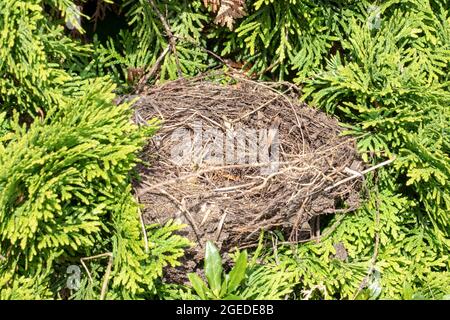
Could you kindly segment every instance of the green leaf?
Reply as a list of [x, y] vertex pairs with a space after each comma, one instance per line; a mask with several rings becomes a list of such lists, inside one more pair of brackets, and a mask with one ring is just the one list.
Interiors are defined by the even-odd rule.
[[218, 296], [220, 292], [221, 285], [222, 271], [222, 262], [219, 251], [215, 245], [210, 241], [206, 242], [205, 265], [205, 274], [208, 281], [210, 287], [216, 296]]
[[189, 273], [188, 276], [189, 279], [192, 285], [192, 286], [197, 294], [201, 299], [206, 300], [206, 298], [205, 291], [208, 289], [203, 281], [197, 274], [193, 273]]
[[403, 293], [403, 299], [406, 300], [412, 300], [414, 292], [410, 284], [406, 283], [404, 284]]
[[231, 294], [223, 298], [223, 300], [243, 300], [243, 298], [239, 296]]
[[237, 289], [240, 284], [244, 278], [247, 267], [247, 253], [248, 252], [244, 251], [239, 254], [235, 265], [232, 269], [229, 274], [230, 278], [228, 288], [228, 292], [230, 293]]

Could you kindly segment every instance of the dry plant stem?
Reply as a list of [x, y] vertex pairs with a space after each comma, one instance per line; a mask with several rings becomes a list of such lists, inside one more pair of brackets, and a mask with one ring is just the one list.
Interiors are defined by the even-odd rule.
[[384, 166], [388, 165], [395, 161], [395, 157], [394, 159], [387, 160], [372, 167], [360, 172], [355, 174], [336, 183], [324, 189], [325, 192], [329, 191], [334, 188], [338, 187], [338, 186], [357, 178], [361, 177], [366, 174]]
[[202, 246], [201, 242], [200, 241], [200, 233], [194, 219], [189, 211], [182, 202], [178, 201], [175, 197], [164, 190], [160, 188], [159, 187], [159, 192], [164, 195], [168, 197], [171, 201], [173, 201], [182, 213], [183, 213], [193, 229], [196, 236], [199, 242], [200, 246]]
[[[164, 186], [170, 185], [181, 181], [193, 178], [209, 173], [225, 170], [234, 169], [251, 168], [255, 168], [264, 167], [273, 163], [268, 162], [264, 163], [250, 164], [236, 165], [216, 166], [206, 169], [200, 170], [194, 173], [178, 177], [177, 178], [162, 182], [160, 184], [154, 185], [151, 184], [146, 181], [141, 182], [147, 186], [146, 188], [142, 188], [138, 191], [138, 195], [140, 196], [152, 190], [159, 189]], [[285, 163], [278, 163], [281, 164], [287, 164]]]
[[[141, 209], [138, 207], [139, 218], [140, 220], [144, 243], [145, 253], [149, 253], [149, 249], [147, 232], [145, 226]], [[137, 202], [140, 203], [139, 197], [136, 196], [136, 191], [134, 188], [134, 192]]]
[[307, 200], [307, 197], [302, 203], [293, 226], [289, 239], [291, 240], [298, 241], [297, 234], [299, 221], [302, 215], [304, 210], [304, 206]]
[[145, 226], [143, 219], [142, 213], [140, 208], [138, 209], [139, 213], [139, 216], [142, 230], [143, 234], [144, 243], [145, 249], [145, 253], [149, 254], [149, 247], [147, 234]]
[[86, 271], [91, 282], [93, 284], [93, 280], [90, 272], [85, 263], [85, 261], [93, 260], [95, 259], [107, 257], [109, 258], [107, 268], [105, 273], [103, 282], [100, 296], [100, 300], [104, 300], [107, 290], [109, 279], [111, 272], [113, 260], [113, 254], [109, 252], [107, 253], [101, 254], [89, 257], [85, 257], [80, 259], [81, 263]]
[[228, 214], [228, 211], [224, 211], [226, 212], [223, 214], [221, 219], [218, 225], [217, 230], [216, 241], [218, 241], [220, 237], [225, 220]]
[[106, 295], [109, 280], [112, 268], [113, 258], [112, 253], [109, 258], [109, 259], [106, 272], [105, 273], [104, 280], [102, 286], [100, 298], [100, 300], [104, 300]]
[[148, 80], [155, 75], [158, 70], [159, 69], [162, 62], [167, 54], [170, 50], [170, 45], [168, 45], [163, 51], [157, 59], [154, 64], [150, 71], [141, 78], [138, 83], [135, 90], [138, 94], [142, 92]]
[[175, 38], [168, 23], [158, 8], [153, 0], [147, 0], [155, 11], [161, 21], [166, 32], [169, 38], [169, 42], [172, 53], [173, 52], [175, 59], [177, 67], [177, 71], [178, 75], [181, 79], [182, 73], [177, 51]]
[[99, 20], [103, 20], [105, 17], [106, 12], [108, 4], [102, 1], [97, 1], [96, 5], [96, 9], [94, 13], [91, 18], [94, 22], [93, 30], [96, 31], [97, 29], [97, 24]]
[[[241, 117], [233, 121], [234, 123], [239, 122], [243, 119], [251, 115], [265, 107], [274, 101], [279, 98], [279, 96], [275, 96], [275, 97], [261, 105], [255, 109], [247, 113]], [[291, 90], [287, 90], [282, 93], [283, 95]]]

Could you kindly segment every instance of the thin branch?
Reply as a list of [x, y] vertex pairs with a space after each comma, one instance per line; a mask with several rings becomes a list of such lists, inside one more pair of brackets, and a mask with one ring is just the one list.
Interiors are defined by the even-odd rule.
[[225, 212], [222, 216], [219, 223], [217, 228], [216, 241], [219, 241], [220, 236], [222, 231], [225, 220], [228, 214], [228, 212], [226, 209]]
[[181, 79], [182, 73], [176, 47], [176, 43], [175, 38], [167, 21], [162, 14], [158, 8], [153, 0], [147, 0], [155, 11], [161, 21], [166, 32], [169, 38], [169, 44], [172, 52], [173, 52], [175, 59], [177, 67], [177, 71], [178, 75]]
[[139, 81], [136, 87], [136, 93], [140, 94], [143, 90], [145, 85], [150, 78], [155, 75], [165, 57], [170, 50], [170, 45], [168, 45], [157, 59], [154, 64], [150, 71], [143, 76]]
[[[314, 241], [320, 241], [328, 237], [331, 233], [335, 231], [336, 229], [341, 223], [345, 217], [344, 213], [338, 217], [338, 218], [331, 227], [326, 230], [319, 238], [311, 238], [303, 240], [289, 241], [280, 242], [277, 244], [282, 245], [293, 245], [302, 243], [306, 243]], [[256, 247], [258, 244], [259, 243], [253, 244], [252, 244], [241, 246], [238, 248], [241, 250], [248, 248]]]
[[173, 37], [179, 40], [187, 42], [195, 46], [206, 53], [210, 55], [232, 70], [238, 71], [239, 70], [233, 67], [233, 66], [220, 56], [212, 51], [207, 49], [196, 42], [188, 38], [180, 36], [175, 36]]
[[291, 90], [289, 89], [287, 89], [287, 90], [262, 104], [256, 108], [252, 110], [240, 117], [232, 121], [232, 123], [236, 123], [251, 115], [269, 105], [276, 100], [281, 97], [285, 94]]
[[138, 212], [139, 210], [139, 216], [142, 230], [143, 234], [145, 249], [145, 253], [149, 254], [149, 249], [148, 238], [145, 226], [143, 219], [142, 213], [139, 207]]
[[108, 261], [107, 269], [105, 273], [104, 280], [103, 282], [101, 291], [100, 300], [104, 300], [107, 291], [109, 279], [111, 272], [112, 268], [113, 258], [112, 254], [111, 254]]
[[374, 166], [365, 170], [355, 174], [340, 181], [324, 189], [325, 192], [329, 191], [345, 183], [354, 179], [359, 178], [366, 174], [384, 166], [388, 165], [395, 161], [395, 158], [388, 160]]
[[85, 257], [80, 259], [82, 265], [86, 271], [91, 282], [93, 284], [93, 280], [90, 272], [85, 263], [85, 261], [93, 260], [96, 259], [100, 258], [109, 257], [108, 263], [103, 282], [100, 296], [100, 300], [104, 300], [106, 293], [107, 288], [112, 267], [113, 259], [113, 254], [109, 252], [89, 257]]
[[200, 235], [197, 225], [194, 219], [189, 211], [182, 202], [178, 201], [175, 197], [163, 189], [159, 188], [158, 190], [164, 195], [174, 202], [178, 208], [184, 215], [190, 224], [195, 234], [199, 244], [201, 248], [202, 247]]

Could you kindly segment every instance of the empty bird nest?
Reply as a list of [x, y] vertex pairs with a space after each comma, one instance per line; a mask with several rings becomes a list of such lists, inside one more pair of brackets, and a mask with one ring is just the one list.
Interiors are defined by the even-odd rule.
[[145, 165], [140, 166], [141, 179], [135, 189], [140, 202], [145, 206], [143, 214], [145, 223], [164, 223], [172, 218], [187, 225], [185, 235], [197, 244], [191, 251], [194, 262], [202, 258], [205, 241], [212, 240], [224, 251], [235, 247], [249, 247], [257, 243], [261, 231], [280, 230], [287, 241], [296, 242], [310, 238], [317, 234], [317, 216], [354, 210], [358, 204], [358, 195], [362, 180], [353, 178], [355, 172], [361, 171], [362, 164], [355, 150], [354, 140], [341, 135], [342, 131], [336, 120], [319, 111], [299, 102], [297, 88], [291, 84], [256, 82], [243, 77], [224, 74], [209, 74], [190, 79], [183, 79], [147, 88], [135, 105], [135, 121], [141, 125], [154, 118], [159, 118], [161, 127], [149, 142], [142, 155]]

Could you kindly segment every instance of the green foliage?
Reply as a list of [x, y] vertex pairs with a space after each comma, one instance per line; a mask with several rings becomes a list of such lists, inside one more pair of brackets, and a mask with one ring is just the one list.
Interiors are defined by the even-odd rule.
[[188, 276], [193, 288], [200, 299], [241, 299], [241, 298], [233, 294], [239, 286], [244, 278], [247, 266], [247, 251], [240, 252], [235, 265], [229, 273], [223, 276], [222, 261], [220, 254], [216, 246], [209, 240], [206, 245], [205, 258], [205, 275], [208, 281], [209, 286], [208, 287], [197, 274], [193, 273], [188, 274]]
[[[111, 244], [113, 256], [113, 270], [111, 274], [111, 284], [106, 296], [107, 299], [150, 299], [155, 297], [160, 289], [159, 279], [163, 276], [163, 269], [168, 266], [175, 267], [180, 265], [178, 258], [184, 255], [184, 249], [191, 245], [188, 240], [173, 233], [184, 227], [170, 222], [163, 226], [155, 225], [146, 226], [147, 238], [149, 245], [147, 251], [144, 245], [144, 241], [141, 234], [141, 226], [136, 216], [136, 203], [124, 204], [127, 207], [119, 207], [113, 225], [115, 231], [111, 239]], [[86, 276], [80, 289], [75, 292], [74, 299], [95, 299], [100, 296], [102, 283], [104, 281], [105, 265], [98, 262], [89, 265], [97, 274], [92, 283]]]
[[[433, 297], [439, 299], [450, 292], [448, 286], [442, 285], [449, 281], [448, 272], [440, 273], [436, 271], [449, 268], [449, 255], [448, 248], [444, 248], [432, 230], [421, 228], [414, 215], [413, 202], [402, 196], [391, 192], [387, 188], [378, 195], [376, 193], [356, 214], [341, 220], [334, 220], [333, 223], [341, 221], [337, 230], [320, 242], [282, 250], [282, 256], [295, 266], [301, 280], [301, 293], [312, 298], [332, 298], [351, 299], [356, 298], [361, 285], [361, 289], [370, 288], [368, 293], [376, 287], [380, 292], [380, 299], [399, 299], [403, 295], [404, 286], [408, 285], [416, 291], [432, 289], [436, 291]], [[342, 246], [346, 252], [345, 258], [336, 255], [336, 245]], [[442, 284], [430, 281], [439, 273], [445, 280]], [[376, 245], [376, 236], [380, 242]], [[367, 293], [362, 292], [360, 297]]]
[[[318, 245], [298, 247], [299, 257], [294, 264], [300, 266], [311, 259], [304, 278], [305, 292], [320, 285], [322, 289], [315, 297], [333, 298], [369, 298], [376, 287], [380, 292], [379, 298], [389, 299], [412, 298], [443, 299], [449, 292], [449, 256], [450, 168], [448, 124], [450, 120], [448, 70], [450, 63], [449, 13], [444, 4], [432, 1], [387, 1], [377, 9], [377, 17], [371, 18], [372, 12], [368, 10], [367, 22], [352, 18], [341, 42], [343, 51], [330, 58], [325, 69], [306, 82], [304, 99], [337, 115], [346, 122], [348, 133], [356, 137], [359, 150], [366, 161], [380, 161], [387, 156], [397, 158], [392, 166], [379, 172], [378, 181], [379, 194], [374, 194], [358, 213], [345, 218], [333, 234]], [[345, 262], [334, 258], [336, 244], [343, 244], [349, 255]]]
[[379, 29], [373, 30], [356, 21], [351, 22], [349, 38], [341, 42], [348, 53], [343, 62], [339, 54], [331, 59], [326, 70], [307, 83], [305, 100], [311, 95], [314, 103], [333, 112], [338, 109], [342, 117], [351, 123], [349, 132], [359, 138], [358, 147], [367, 161], [370, 153], [376, 156], [398, 156], [391, 174], [400, 183], [407, 179], [403, 186], [408, 187], [408, 195], [418, 201], [419, 209], [428, 215], [436, 230], [443, 237], [449, 237], [450, 186], [449, 182], [450, 170], [449, 148], [450, 96], [445, 78], [447, 74], [446, 68], [450, 63], [450, 39], [447, 31], [450, 27], [450, 20], [444, 10], [433, 12], [430, 5], [425, 5], [423, 1], [411, 2], [416, 5], [404, 12], [398, 8], [390, 9], [388, 2], [382, 12], [393, 11], [391, 15], [381, 21]]
[[[296, 71], [300, 82], [313, 71], [319, 68], [323, 60], [333, 46], [333, 42], [340, 39], [335, 35], [339, 27], [335, 18], [337, 13], [343, 9], [341, 4], [336, 4], [330, 1], [303, 1], [291, 0], [273, 1], [260, 0], [250, 4], [250, 14], [241, 21], [234, 34], [229, 36], [229, 40], [224, 45], [222, 54], [227, 54], [239, 50], [237, 57], [241, 60], [251, 65], [250, 71], [260, 74], [270, 67], [272, 72], [276, 72], [278, 78], [282, 79]], [[352, 4], [351, 7], [358, 7]]]
[[[256, 262], [258, 257], [258, 251], [262, 250], [261, 244], [250, 261], [246, 251], [237, 252], [234, 256], [234, 265], [228, 273], [223, 272], [222, 260], [219, 252], [217, 248], [212, 242], [208, 241], [206, 245], [204, 271], [207, 280], [207, 284], [195, 273], [188, 274], [192, 288], [180, 288], [178, 292], [172, 294], [175, 298], [190, 299], [212, 300], [219, 299], [226, 300], [230, 299], [237, 300], [272, 300], [281, 299], [292, 292], [293, 288], [296, 283], [296, 276], [294, 271], [288, 267], [286, 263], [280, 264], [273, 263], [267, 264], [259, 264]], [[168, 292], [173, 291], [169, 289]]]
[[[147, 0], [129, 1], [75, 1], [82, 6], [88, 2], [115, 9], [129, 26], [120, 30], [114, 26], [108, 38], [87, 28], [89, 17], [78, 11], [73, 0], [2, 0], [0, 4], [0, 197], [0, 299], [28, 299], [63, 298], [67, 265], [80, 265], [80, 258], [101, 255], [97, 259], [86, 260], [79, 291], [69, 293], [76, 299], [98, 298], [102, 295], [109, 299], [162, 298], [208, 299], [231, 298], [252, 299], [279, 299], [287, 297], [305, 299], [448, 299], [450, 284], [449, 266], [450, 230], [450, 107], [450, 4], [448, 0], [331, 1], [265, 0], [247, 1], [246, 16], [234, 20], [234, 30], [218, 25], [213, 13], [199, 0], [154, 1], [158, 11]], [[130, 71], [137, 71], [138, 77], [156, 67], [157, 71], [149, 81], [175, 79], [181, 74], [190, 76], [222, 64], [217, 55], [240, 66], [255, 78], [294, 81], [303, 88], [305, 101], [339, 117], [354, 137], [364, 160], [372, 164], [395, 156], [395, 162], [367, 179], [368, 199], [356, 213], [332, 218], [320, 242], [295, 245], [260, 244], [255, 253], [239, 252], [233, 256], [234, 266], [228, 273], [216, 248], [211, 243], [206, 247], [205, 273], [207, 284], [194, 274], [189, 275], [192, 287], [167, 284], [162, 280], [164, 267], [176, 266], [189, 242], [175, 233], [182, 227], [172, 223], [142, 227], [139, 207], [131, 193], [130, 174], [138, 160], [137, 154], [157, 126], [156, 121], [144, 129], [131, 124], [130, 104], [114, 105], [115, 92], [129, 91], [138, 79], [129, 79]], [[176, 43], [176, 51], [169, 47], [169, 36], [159, 14], [165, 18]], [[76, 27], [71, 37], [64, 27], [65, 22]], [[73, 39], [77, 32], [84, 42]]]
[[[280, 78], [298, 76], [297, 81], [302, 81], [314, 71], [319, 70], [330, 49], [334, 48], [345, 25], [342, 20], [342, 16], [346, 20], [356, 16], [362, 18], [365, 2], [348, 0], [343, 2], [325, 1], [298, 1], [294, 0], [270, 1], [248, 1], [247, 16], [236, 21], [236, 25], [234, 30], [218, 26], [215, 20], [199, 0], [188, 1], [173, 0], [161, 2], [154, 1], [167, 22], [176, 42], [177, 55], [171, 49], [161, 62], [159, 76], [161, 80], [178, 78], [176, 55], [178, 56], [180, 72], [184, 75], [194, 75], [208, 67], [219, 66], [222, 62], [217, 59], [217, 54], [246, 65], [249, 74], [263, 76], [269, 72]], [[129, 68], [148, 70], [155, 65], [156, 60], [169, 47], [169, 37], [157, 13], [148, 0], [122, 1], [123, 12], [130, 28], [121, 31], [118, 39], [110, 38], [106, 45], [99, 44], [95, 46], [98, 53], [104, 57], [104, 66], [122, 79]]]
[[[80, 259], [100, 255], [112, 256], [111, 265], [95, 259], [86, 262], [88, 271], [82, 275], [82, 288], [77, 295], [98, 299], [101, 286], [106, 283], [106, 298], [129, 298], [148, 297], [155, 294], [157, 283], [165, 266], [175, 265], [189, 241], [173, 233], [182, 227], [169, 223], [163, 227], [147, 226], [146, 237], [142, 231], [139, 208], [131, 192], [130, 173], [138, 161], [137, 154], [157, 128], [156, 122], [149, 122], [148, 126], [139, 128], [131, 122], [132, 111], [129, 103], [120, 105], [114, 104], [116, 86], [107, 77], [95, 77], [75, 62], [89, 49], [64, 36], [62, 27], [46, 18], [43, 8], [44, 2], [37, 1], [2, 1], [0, 5], [0, 69], [2, 74], [0, 84], [0, 135], [0, 298], [5, 299], [36, 299], [62, 297], [62, 290], [65, 286], [67, 266], [80, 264]], [[48, 1], [44, 3], [56, 6], [68, 20], [73, 1]], [[145, 236], [149, 243], [145, 246]]]
[[[56, 25], [50, 24], [42, 9], [42, 0], [19, 1], [11, 0], [6, 0], [0, 2], [0, 75], [0, 111], [7, 111], [16, 110], [22, 113], [29, 113], [34, 114], [47, 111], [44, 107], [58, 105], [65, 99], [64, 90], [72, 79], [66, 71], [60, 68], [60, 65], [75, 56], [87, 53], [87, 49], [77, 44], [63, 35], [63, 27]], [[50, 1], [50, 3], [57, 2], [61, 4], [70, 1]]]
[[[159, 11], [163, 14], [176, 38], [176, 54], [171, 49], [163, 58], [160, 68], [160, 79], [173, 79], [178, 77], [178, 66], [182, 73], [192, 75], [205, 70], [208, 65], [208, 54], [201, 48], [206, 46], [206, 39], [201, 38], [201, 32], [207, 20], [208, 16], [199, 0], [191, 1], [172, 1], [155, 2]], [[169, 40], [162, 22], [148, 0], [139, 0], [137, 1], [124, 1], [123, 5], [130, 30], [123, 30], [120, 35], [120, 41], [114, 42], [108, 42], [107, 48], [112, 58], [117, 58], [116, 62], [123, 68], [123, 74], [130, 68], [140, 68], [147, 72], [154, 65], [156, 61], [169, 46]], [[177, 67], [176, 55], [179, 63]]]
[[[12, 269], [18, 270], [13, 277], [39, 275], [45, 266], [50, 270], [54, 264], [66, 264], [77, 259], [109, 251], [113, 253], [114, 261], [112, 289], [121, 288], [116, 294], [127, 294], [131, 297], [144, 292], [150, 295], [155, 279], [160, 275], [164, 266], [168, 264], [174, 265], [187, 242], [180, 237], [171, 235], [178, 227], [168, 225], [152, 234], [149, 254], [144, 252], [137, 205], [131, 195], [128, 174], [137, 161], [136, 153], [142, 146], [146, 137], [156, 128], [138, 130], [130, 121], [130, 110], [128, 105], [115, 106], [112, 102], [114, 88], [109, 82], [94, 81], [85, 87], [81, 97], [51, 114], [45, 121], [35, 121], [27, 128], [19, 124], [17, 117], [13, 124], [13, 134], [4, 137], [0, 146], [0, 201], [1, 205], [0, 236], [0, 251], [7, 261], [1, 265], [6, 275]], [[4, 284], [7, 288], [15, 284], [8, 279]]]
[[47, 123], [36, 121], [27, 129], [16, 121], [13, 125], [14, 133], [10, 140], [0, 147], [1, 178], [0, 178], [2, 218], [1, 226], [2, 248], [12, 247], [11, 256], [22, 256], [22, 260], [30, 262], [34, 259], [48, 260], [58, 249], [76, 250], [80, 247], [89, 247], [95, 242], [93, 235], [106, 227], [101, 223], [101, 219], [115, 203], [114, 195], [122, 194], [127, 182], [126, 176], [136, 161], [134, 153], [144, 143], [144, 135], [135, 129], [129, 121], [128, 105], [117, 107], [112, 104], [111, 84], [103, 84], [98, 81], [86, 88], [82, 98], [74, 101], [51, 116]]

